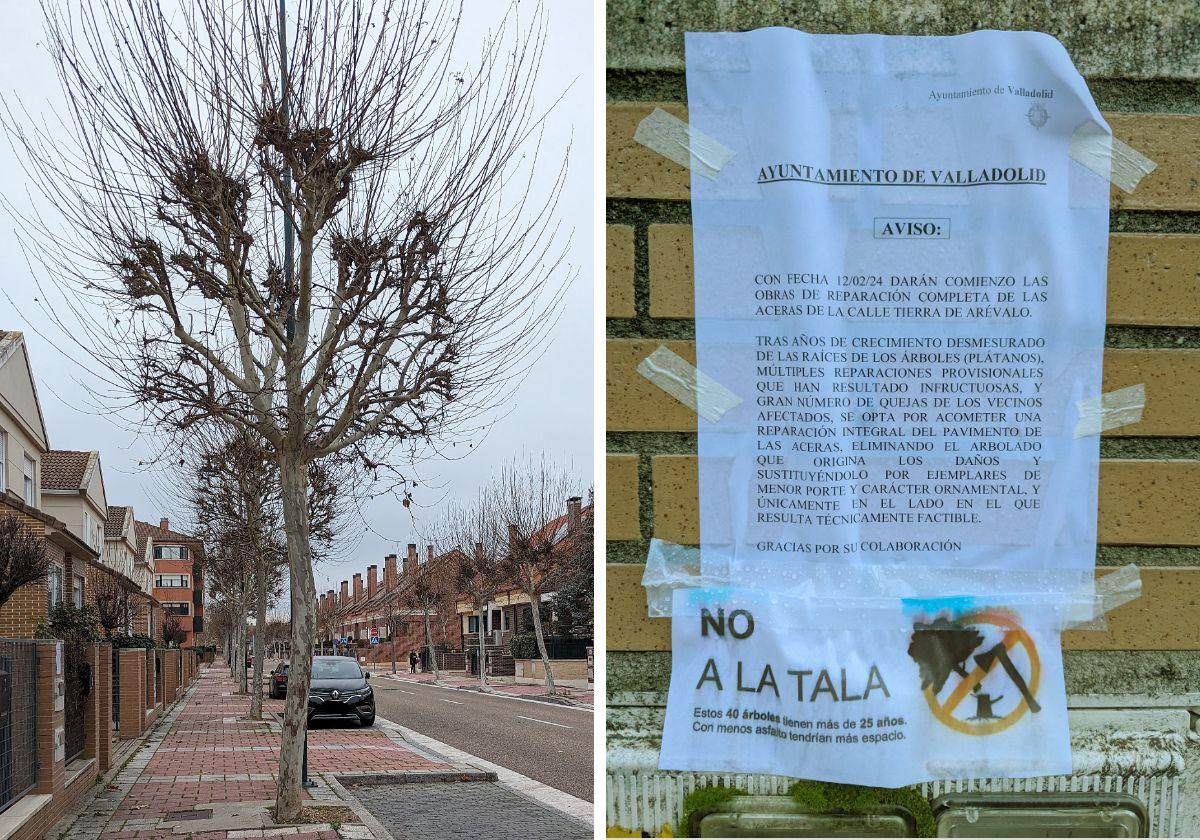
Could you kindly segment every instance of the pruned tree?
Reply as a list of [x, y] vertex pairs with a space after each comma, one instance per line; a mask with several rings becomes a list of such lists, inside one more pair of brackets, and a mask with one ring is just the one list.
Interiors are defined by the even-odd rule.
[[46, 577], [50, 569], [50, 561], [46, 553], [44, 540], [17, 516], [12, 514], [0, 515], [0, 605], [6, 603], [15, 591], [28, 584]]
[[[46, 44], [59, 76], [66, 112], [46, 123], [8, 101], [5, 122], [42, 206], [26, 212], [13, 207], [24, 244], [41, 269], [62, 284], [62, 330], [111, 373], [107, 387], [127, 389], [152, 424], [183, 437], [211, 420], [258, 435], [280, 469], [290, 574], [293, 655], [284, 720], [276, 817], [296, 819], [316, 605], [307, 500], [308, 465], [345, 451], [387, 478], [390, 451], [463, 435], [508, 393], [541, 348], [566, 282], [555, 207], [568, 158], [542, 173], [533, 92], [546, 28], [540, 10], [526, 27], [514, 9], [474, 65], [459, 69], [454, 48], [461, 5], [420, 0], [309, 0], [286, 22], [275, 0], [188, 4], [166, 11], [157, 0], [46, 0]], [[398, 493], [408, 490], [402, 474], [392, 475]]]
[[573, 502], [578, 503], [574, 482], [565, 469], [556, 465], [543, 453], [539, 458], [515, 459], [504, 466], [493, 483], [494, 515], [491, 522], [493, 529], [492, 540], [503, 547], [503, 575], [516, 582], [530, 599], [533, 628], [537, 647], [544, 669], [547, 694], [555, 694], [555, 687], [551, 662], [547, 649], [541, 613], [542, 595], [554, 590], [556, 578], [564, 567], [567, 556], [566, 539], [572, 528], [577, 529], [581, 523], [561, 521], [570, 496]]
[[[435, 683], [440, 682], [441, 677], [434, 640], [433, 619], [440, 611], [445, 612], [448, 596], [453, 597], [457, 594], [456, 583], [459, 571], [461, 552], [454, 549], [422, 564], [418, 564], [413, 578], [402, 591], [402, 603], [410, 609], [420, 611], [422, 617], [423, 633], [430, 663], [433, 670]], [[393, 651], [393, 670], [395, 670], [395, 655]]]
[[107, 639], [120, 632], [125, 632], [130, 626], [133, 609], [132, 597], [135, 590], [131, 583], [113, 574], [101, 573], [89, 580], [89, 591], [96, 609], [97, 619]]
[[340, 625], [339, 618], [339, 610], [337, 604], [331, 601], [326, 601], [323, 605], [319, 604], [315, 611], [315, 623], [320, 641], [322, 653], [324, 653], [326, 641], [332, 641]]
[[[268, 609], [281, 597], [288, 556], [283, 534], [282, 491], [278, 468], [255, 433], [239, 430], [230, 433], [217, 426], [195, 436], [191, 445], [189, 501], [197, 524], [196, 533], [215, 549], [214, 583], [237, 596], [237, 676], [242, 693], [250, 686], [252, 720], [262, 718], [263, 672], [267, 632], [258, 632], [267, 625]], [[346, 465], [333, 457], [325, 463], [313, 462], [308, 465], [308, 516], [311, 544], [319, 550], [328, 549], [343, 524], [345, 494], [339, 491], [338, 484], [352, 482], [345, 469], [335, 473], [336, 467]], [[245, 654], [247, 619], [252, 612], [255, 624], [253, 674], [249, 677]]]
[[446, 512], [441, 523], [437, 540], [444, 548], [439, 554], [455, 552], [458, 559], [453, 584], [454, 592], [465, 594], [469, 599], [478, 618], [476, 639], [480, 686], [481, 690], [490, 691], [487, 676], [486, 643], [487, 606], [508, 582], [503, 561], [503, 545], [494, 540], [494, 501], [489, 488], [485, 488], [473, 503], [452, 506]]

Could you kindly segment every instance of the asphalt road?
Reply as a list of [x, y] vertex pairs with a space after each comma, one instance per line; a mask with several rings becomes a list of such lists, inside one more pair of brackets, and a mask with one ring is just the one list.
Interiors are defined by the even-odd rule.
[[511, 698], [390, 680], [381, 674], [372, 677], [371, 684], [375, 690], [378, 715], [476, 756], [514, 771], [589, 802], [593, 800], [593, 714], [591, 710], [518, 700]]

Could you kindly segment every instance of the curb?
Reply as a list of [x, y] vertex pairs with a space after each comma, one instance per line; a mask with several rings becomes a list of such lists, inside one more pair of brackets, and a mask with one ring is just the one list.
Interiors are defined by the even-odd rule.
[[450, 782], [497, 782], [499, 776], [493, 771], [470, 769], [454, 770], [448, 771], [414, 771], [351, 773], [338, 773], [335, 777], [343, 787], [374, 786], [401, 784], [439, 783]]

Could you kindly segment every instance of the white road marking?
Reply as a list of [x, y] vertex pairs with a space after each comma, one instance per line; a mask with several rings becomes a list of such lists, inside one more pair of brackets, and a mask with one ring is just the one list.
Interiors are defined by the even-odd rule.
[[453, 700], [445, 698], [438, 698], [443, 702], [461, 705], [465, 704], [461, 701]]
[[571, 726], [526, 716], [520, 715], [516, 715], [517, 718], [559, 727], [564, 728], [573, 728]]
[[416, 696], [416, 693], [414, 692], [401, 689], [395, 689], [401, 693], [404, 693], [410, 695]]

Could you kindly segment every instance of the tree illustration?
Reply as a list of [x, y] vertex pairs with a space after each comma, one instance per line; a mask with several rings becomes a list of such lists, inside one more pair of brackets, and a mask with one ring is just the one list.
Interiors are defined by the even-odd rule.
[[916, 622], [907, 654], [919, 665], [922, 689], [932, 686], [935, 694], [941, 690], [952, 671], [963, 677], [967, 676], [965, 661], [982, 643], [985, 637], [972, 627], [965, 627], [943, 618], [937, 618], [931, 624]]

